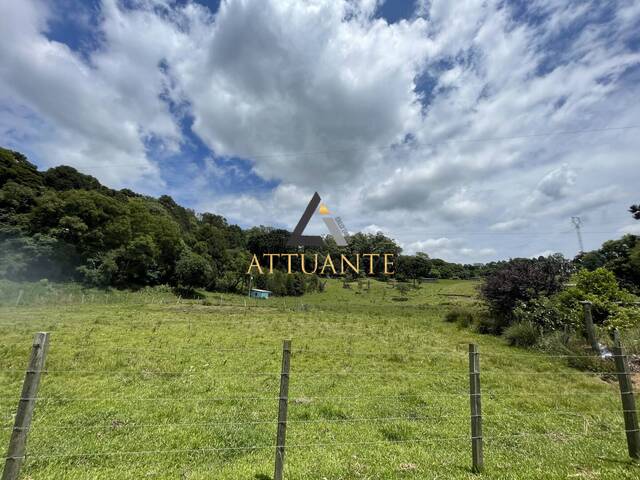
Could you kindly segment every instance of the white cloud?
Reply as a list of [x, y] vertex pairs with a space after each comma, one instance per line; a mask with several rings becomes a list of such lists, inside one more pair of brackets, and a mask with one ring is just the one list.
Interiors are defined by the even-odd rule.
[[515, 219], [509, 220], [495, 223], [489, 227], [491, 231], [492, 230], [498, 232], [506, 232], [522, 230], [523, 229], [530, 225], [530, 221], [526, 219], [522, 218], [517, 218]]
[[[255, 169], [261, 176], [301, 184], [322, 186], [357, 178], [364, 172], [365, 163], [376, 162], [371, 150], [398, 141], [420, 122], [420, 106], [413, 82], [433, 44], [427, 36], [426, 21], [421, 18], [389, 26], [382, 20], [369, 20], [370, 4], [362, 13], [354, 3], [329, 0], [315, 2], [244, 0], [222, 3], [214, 23], [194, 23], [189, 54], [173, 59], [172, 65], [182, 95], [190, 100], [195, 118], [194, 129], [218, 154], [241, 156], [255, 160]], [[354, 10], [361, 15], [344, 21], [346, 13]]]
[[552, 250], [543, 250], [545, 251], [538, 252], [538, 253], [531, 256], [531, 258], [548, 257], [557, 253]]
[[617, 230], [621, 233], [625, 234], [629, 234], [640, 235], [640, 222], [637, 222], [639, 223], [624, 226]]
[[363, 233], [370, 234], [377, 234], [378, 232], [382, 232], [384, 233], [389, 231], [380, 226], [375, 224], [370, 224], [361, 229], [362, 234]]
[[[174, 148], [179, 139], [179, 132], [166, 106], [157, 96], [164, 78], [157, 66], [157, 53], [167, 45], [166, 32], [150, 17], [146, 22], [141, 14], [133, 14], [124, 20], [114, 0], [105, 0], [103, 5], [105, 46], [92, 57], [92, 63], [88, 64], [64, 44], [48, 40], [43, 33], [52, 14], [48, 4], [40, 1], [4, 2], [0, 5], [0, 29], [13, 40], [0, 44], [0, 84], [12, 103], [20, 105], [21, 110], [9, 112], [10, 121], [20, 123], [37, 121], [45, 127], [38, 132], [31, 132], [33, 148], [46, 165], [69, 164], [93, 173], [114, 186], [137, 185], [145, 189], [162, 186], [159, 169], [146, 155], [145, 140], [155, 138], [169, 148]], [[155, 44], [156, 56], [148, 51]], [[5, 129], [3, 141], [9, 140]]]
[[576, 176], [576, 172], [571, 169], [566, 163], [548, 173], [537, 185], [537, 191], [538, 191], [551, 199], [557, 200], [566, 197], [567, 191], [575, 182]]
[[[45, 37], [53, 6], [38, 0], [0, 3], [0, 29], [13, 40], [0, 45], [0, 141], [15, 148], [23, 146], [46, 164], [71, 163], [115, 186], [127, 186], [157, 193], [174, 186], [163, 175], [163, 157], [178, 152], [185, 141], [178, 121], [185, 113], [194, 117], [193, 131], [218, 155], [247, 157], [260, 177], [275, 180], [270, 191], [250, 190], [220, 194], [208, 187], [207, 179], [224, 179], [234, 164], [204, 159], [204, 171], [195, 172], [193, 159], [185, 159], [185, 169], [193, 178], [192, 207], [216, 211], [244, 224], [275, 224], [292, 228], [315, 190], [352, 230], [383, 228], [410, 250], [421, 250], [465, 261], [488, 256], [529, 256], [536, 252], [556, 249], [570, 255], [577, 253], [573, 239], [564, 235], [570, 215], [580, 215], [614, 233], [628, 222], [627, 206], [637, 201], [639, 135], [633, 130], [560, 134], [637, 124], [640, 54], [632, 47], [640, 12], [631, 2], [616, 4], [608, 16], [601, 1], [582, 4], [537, 0], [526, 4], [545, 20], [533, 24], [514, 18], [510, 4], [495, 0], [419, 1], [415, 17], [391, 25], [374, 15], [378, 1], [228, 0], [215, 16], [198, 3], [138, 0], [125, 9], [115, 0], [103, 0], [97, 30], [98, 47], [84, 56]], [[594, 247], [607, 236], [584, 237]], [[247, 172], [234, 171], [235, 181], [245, 181]]]
[[482, 259], [486, 260], [496, 255], [496, 250], [490, 247], [476, 248], [466, 246], [464, 240], [457, 238], [453, 238], [442, 237], [438, 238], [431, 238], [414, 242], [406, 246], [406, 253], [426, 252], [433, 258], [441, 258], [447, 260], [469, 262], [471, 258], [475, 261]]

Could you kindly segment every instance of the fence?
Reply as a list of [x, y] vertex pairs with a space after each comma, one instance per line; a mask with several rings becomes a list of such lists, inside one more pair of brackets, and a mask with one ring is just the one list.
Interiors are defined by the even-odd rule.
[[[591, 435], [626, 437], [629, 457], [640, 459], [640, 433], [627, 356], [616, 333], [614, 351], [615, 369], [611, 372], [596, 372], [545, 370], [504, 371], [500, 369], [500, 358], [517, 359], [518, 353], [481, 353], [476, 344], [470, 344], [467, 356], [468, 371], [464, 371], [456, 362], [465, 356], [461, 351], [435, 350], [424, 353], [424, 369], [382, 369], [377, 365], [361, 369], [359, 364], [332, 370], [296, 369], [296, 365], [314, 365], [319, 359], [338, 355], [336, 350], [293, 349], [291, 341], [285, 339], [280, 356], [280, 369], [219, 371], [212, 369], [210, 379], [233, 378], [240, 385], [252, 378], [269, 387], [269, 395], [230, 395], [176, 396], [122, 397], [127, 401], [137, 404], [160, 405], [187, 402], [228, 403], [232, 414], [200, 422], [125, 423], [112, 428], [153, 432], [187, 428], [212, 429], [227, 425], [239, 430], [241, 426], [273, 428], [274, 443], [251, 444], [230, 442], [196, 448], [184, 447], [65, 452], [56, 450], [30, 452], [27, 448], [27, 437], [38, 423], [31, 420], [37, 403], [46, 408], [49, 404], [88, 403], [95, 406], [114, 399], [103, 396], [38, 396], [42, 376], [53, 385], [57, 376], [77, 376], [87, 378], [115, 375], [127, 382], [127, 378], [145, 376], [180, 378], [197, 378], [198, 371], [181, 370], [83, 369], [45, 368], [50, 336], [46, 333], [37, 333], [34, 339], [7, 453], [2, 480], [16, 480], [24, 461], [55, 462], [111, 457], [124, 458], [144, 456], [223, 454], [238, 452], [274, 451], [274, 480], [281, 480], [285, 475], [286, 458], [317, 448], [324, 449], [390, 447], [400, 445], [422, 448], [438, 442], [468, 443], [468, 447], [457, 447], [468, 452], [467, 468], [477, 473], [494, 460], [484, 446], [492, 443], [509, 445], [523, 438], [550, 439], [560, 437], [578, 441]], [[623, 429], [612, 429], [601, 421], [592, 426], [588, 412], [556, 409], [546, 412], [533, 412], [520, 410], [492, 411], [497, 398], [533, 398], [542, 402], [557, 396], [565, 409], [569, 399], [580, 397], [594, 398], [594, 405], [609, 392], [585, 390], [542, 392], [532, 388], [532, 379], [571, 376], [586, 380], [593, 376], [617, 376], [622, 403]], [[416, 383], [415, 379], [430, 377], [438, 390], [428, 392], [427, 398], [445, 398], [440, 408], [453, 404], [454, 411], [432, 411], [424, 400], [425, 392], [414, 390], [387, 394], [355, 393], [340, 395], [290, 396], [290, 387], [305, 386], [305, 380], [322, 379], [329, 385], [352, 379], [366, 379], [366, 383], [384, 382], [397, 389], [402, 388], [407, 382], [397, 382], [398, 378]], [[286, 438], [302, 426], [324, 426], [336, 423], [349, 429], [359, 425], [403, 425], [408, 423], [420, 425], [419, 435], [407, 436], [401, 430], [383, 427], [384, 438], [343, 440], [333, 432], [328, 440], [318, 440], [318, 431], [304, 431], [305, 439], [298, 435], [295, 441], [289, 443]], [[288, 414], [314, 401], [345, 402], [354, 404], [362, 400], [373, 405], [378, 401], [392, 401], [387, 414], [364, 416], [348, 415], [338, 409], [321, 418]], [[495, 425], [483, 430], [483, 421], [495, 421], [503, 427], [524, 418], [530, 421], [537, 415], [541, 418], [560, 417], [578, 421], [580, 429], [571, 431], [545, 430], [542, 420], [538, 431], [521, 431], [493, 432]], [[262, 402], [277, 415], [277, 420], [254, 417], [244, 420], [233, 414], [235, 406], [243, 402]], [[185, 348], [195, 355], [224, 355], [232, 352], [240, 355], [258, 348], [274, 353], [278, 348], [240, 346], [216, 349], [206, 346], [190, 345]], [[43, 430], [74, 433], [110, 428], [94, 420], [91, 424], [66, 423], [47, 424]], [[522, 385], [524, 390], [482, 391], [481, 380], [497, 388], [506, 375], [514, 386]], [[403, 354], [398, 350], [387, 353], [349, 350], [348, 358], [375, 358], [382, 355], [392, 358]], [[444, 388], [467, 378], [469, 388], [446, 392]], [[434, 369], [438, 364], [434, 359], [444, 358], [452, 368]], [[402, 414], [397, 407], [398, 402], [408, 402], [412, 408]], [[481, 358], [490, 359], [495, 368], [481, 368]], [[144, 349], [130, 348], [132, 353], [150, 354], [154, 348]], [[161, 348], [156, 350], [174, 355], [178, 350]], [[457, 431], [464, 420], [467, 424], [468, 432]], [[272, 379], [280, 381], [278, 387], [265, 382]], [[415, 466], [407, 462], [400, 467], [410, 470]], [[541, 365], [551, 357], [540, 354]], [[127, 347], [118, 348], [113, 351], [128, 352]], [[88, 345], [89, 350], [97, 348], [95, 342]], [[459, 401], [467, 399], [467, 408]]]

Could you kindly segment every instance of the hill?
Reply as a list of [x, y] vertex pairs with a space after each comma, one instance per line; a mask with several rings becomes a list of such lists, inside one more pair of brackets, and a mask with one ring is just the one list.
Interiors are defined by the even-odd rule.
[[[286, 244], [290, 234], [287, 230], [262, 226], [245, 229], [229, 223], [223, 215], [207, 212], [199, 214], [178, 204], [169, 196], [154, 198], [138, 194], [129, 190], [114, 190], [101, 185], [99, 181], [68, 166], [60, 166], [41, 172], [20, 153], [0, 148], [0, 277], [21, 281], [33, 281], [45, 278], [56, 281], [81, 281], [87, 285], [132, 288], [163, 284], [187, 290], [198, 288], [221, 291], [239, 291], [246, 287], [250, 254], [279, 253], [290, 251]], [[402, 278], [415, 278], [427, 276], [470, 278], [481, 273], [482, 267], [452, 264], [423, 254], [398, 258], [398, 275]], [[363, 252], [400, 254], [402, 248], [381, 233], [369, 234], [356, 233], [350, 237], [346, 253]], [[310, 282], [302, 289], [284, 285], [266, 285], [281, 294], [297, 295], [315, 288], [316, 282]], [[326, 248], [315, 250], [329, 252], [336, 245], [328, 238]], [[258, 281], [266, 284], [267, 278]]]

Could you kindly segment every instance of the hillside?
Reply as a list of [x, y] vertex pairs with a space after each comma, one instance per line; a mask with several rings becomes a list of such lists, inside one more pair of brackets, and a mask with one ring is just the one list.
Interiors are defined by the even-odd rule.
[[[87, 285], [100, 287], [139, 288], [150, 285], [168, 284], [187, 293], [197, 288], [227, 292], [239, 291], [246, 288], [246, 274], [251, 254], [280, 253], [291, 251], [286, 245], [290, 234], [287, 230], [262, 226], [245, 229], [229, 223], [223, 215], [207, 212], [199, 214], [178, 204], [169, 196], [150, 198], [125, 189], [117, 191], [101, 185], [98, 180], [67, 166], [60, 166], [41, 172], [20, 153], [0, 148], [0, 277], [18, 281], [34, 281], [45, 279], [56, 281], [80, 281]], [[400, 278], [417, 278], [427, 276], [470, 278], [481, 274], [482, 267], [471, 265], [459, 265], [419, 255], [404, 255], [396, 261]], [[380, 233], [368, 234], [356, 233], [351, 236], [344, 253], [400, 253], [401, 249], [396, 242]], [[256, 281], [280, 295], [297, 295], [314, 290], [316, 283], [306, 283], [301, 289], [290, 285], [268, 284], [266, 277]], [[326, 247], [312, 250], [327, 253], [336, 249], [335, 243], [328, 237]]]

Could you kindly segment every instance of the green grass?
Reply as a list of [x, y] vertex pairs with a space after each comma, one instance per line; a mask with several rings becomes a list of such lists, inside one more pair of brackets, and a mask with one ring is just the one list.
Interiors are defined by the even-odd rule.
[[[51, 345], [29, 441], [23, 479], [264, 479], [272, 477], [282, 339], [292, 338], [293, 349], [285, 478], [290, 479], [338, 479], [589, 478], [634, 479], [640, 477], [640, 467], [628, 462], [616, 383], [566, 367], [563, 360], [508, 347], [500, 338], [481, 336], [441, 320], [448, 308], [475, 302], [473, 281], [444, 281], [412, 290], [407, 301], [391, 300], [397, 293], [386, 284], [372, 281], [370, 291], [342, 288], [341, 282], [329, 282], [327, 292], [302, 297], [256, 301], [239, 296], [210, 294], [204, 302], [178, 299], [165, 292], [111, 293], [111, 297], [74, 295], [50, 306], [34, 300], [17, 307], [9, 300], [0, 310], [0, 368], [2, 445], [6, 447], [34, 331], [51, 331]], [[478, 343], [481, 353], [486, 470], [481, 476], [470, 473], [470, 460], [467, 343]]]

